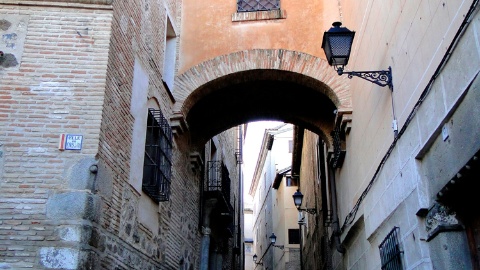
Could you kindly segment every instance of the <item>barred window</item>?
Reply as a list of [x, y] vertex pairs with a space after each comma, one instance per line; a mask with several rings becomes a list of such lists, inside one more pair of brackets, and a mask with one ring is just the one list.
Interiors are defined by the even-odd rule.
[[156, 202], [164, 201], [168, 201], [170, 193], [171, 171], [172, 161], [171, 163], [172, 151], [172, 131], [167, 121], [162, 114], [160, 110], [149, 109], [148, 113], [146, 137], [143, 175], [142, 188], [143, 191]]
[[299, 229], [288, 229], [288, 243], [291, 244], [300, 244], [300, 240]]
[[280, 0], [237, 0], [237, 12], [253, 12], [260, 11], [279, 10], [280, 8]]
[[390, 233], [386, 237], [379, 246], [380, 253], [381, 259], [381, 270], [403, 270], [402, 262], [401, 259], [401, 255], [403, 252], [400, 247], [398, 239], [399, 227], [394, 227]]

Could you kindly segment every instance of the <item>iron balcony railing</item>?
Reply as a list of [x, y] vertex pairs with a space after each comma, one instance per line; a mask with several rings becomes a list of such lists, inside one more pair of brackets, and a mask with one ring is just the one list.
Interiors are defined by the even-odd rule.
[[221, 192], [225, 199], [227, 203], [230, 203], [230, 185], [231, 185], [228, 171], [225, 165], [220, 161], [209, 161], [207, 164], [207, 179], [205, 187], [205, 191], [209, 192], [216, 191]]

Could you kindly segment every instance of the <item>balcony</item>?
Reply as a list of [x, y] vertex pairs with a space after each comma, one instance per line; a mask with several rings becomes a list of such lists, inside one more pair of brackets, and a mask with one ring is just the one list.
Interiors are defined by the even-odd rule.
[[209, 161], [207, 164], [207, 176], [204, 185], [204, 200], [216, 199], [217, 202], [213, 211], [212, 212], [212, 220], [214, 220], [216, 224], [212, 226], [217, 228], [221, 233], [229, 237], [233, 237], [233, 230], [232, 230], [234, 215], [233, 207], [231, 205], [230, 200], [231, 182], [229, 177], [229, 173], [225, 165], [220, 161]]

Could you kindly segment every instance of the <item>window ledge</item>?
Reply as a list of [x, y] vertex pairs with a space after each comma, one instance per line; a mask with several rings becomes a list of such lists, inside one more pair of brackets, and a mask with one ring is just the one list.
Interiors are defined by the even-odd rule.
[[287, 15], [286, 10], [271, 10], [269, 11], [245, 12], [239, 12], [232, 14], [232, 22], [247, 21], [267, 20], [280, 19], [286, 19]]

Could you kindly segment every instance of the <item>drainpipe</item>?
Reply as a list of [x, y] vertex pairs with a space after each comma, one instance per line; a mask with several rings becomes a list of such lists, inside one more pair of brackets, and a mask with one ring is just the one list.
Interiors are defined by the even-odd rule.
[[210, 225], [210, 215], [217, 202], [217, 199], [210, 199], [206, 201], [205, 206], [203, 221], [202, 233], [203, 235], [201, 243], [201, 254], [200, 269], [203, 270], [208, 270], [209, 268], [209, 260], [210, 240], [210, 236], [211, 232]]
[[[243, 148], [242, 143], [243, 145], [243, 132], [242, 125], [240, 125], [239, 128], [238, 132], [239, 140], [239, 160], [237, 160], [239, 174], [238, 172], [238, 186], [238, 205], [237, 212], [238, 210], [237, 217], [237, 243], [236, 247], [240, 249], [242, 242], [242, 235], [241, 218], [241, 214], [243, 214], [243, 193], [242, 186], [243, 188], [242, 170]], [[243, 260], [239, 258], [239, 268], [242, 269]], [[236, 254], [235, 253], [234, 258], [238, 257], [240, 256]], [[240, 254], [243, 252], [239, 250]], [[246, 256], [242, 256], [243, 258]]]
[[341, 233], [340, 229], [339, 222], [337, 207], [336, 185], [335, 176], [335, 170], [329, 166], [329, 182], [330, 190], [332, 201], [332, 219], [334, 243], [335, 243], [336, 249], [339, 253], [344, 254], [346, 251], [345, 247], [341, 244], [340, 237]]
[[300, 250], [300, 254], [299, 252], [300, 258], [300, 270], [304, 270], [303, 267], [303, 251], [302, 253], [303, 246], [302, 229], [302, 225], [303, 225], [300, 221], [301, 220], [303, 219], [302, 214], [299, 210], [299, 228]]

